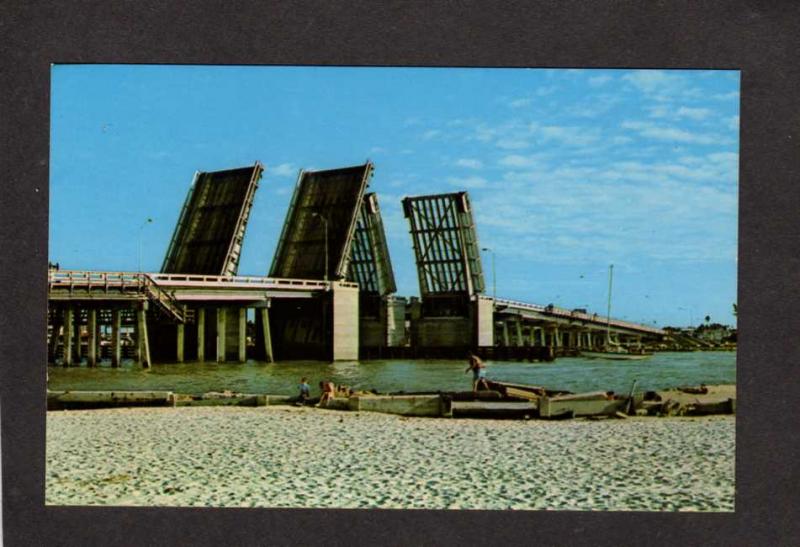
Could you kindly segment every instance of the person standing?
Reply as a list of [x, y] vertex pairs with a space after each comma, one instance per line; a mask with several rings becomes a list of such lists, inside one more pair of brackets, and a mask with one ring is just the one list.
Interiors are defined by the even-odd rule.
[[476, 393], [479, 385], [488, 390], [489, 388], [486, 379], [486, 366], [478, 356], [473, 353], [469, 353], [469, 365], [465, 371], [465, 374], [471, 370], [473, 374], [473, 393]]

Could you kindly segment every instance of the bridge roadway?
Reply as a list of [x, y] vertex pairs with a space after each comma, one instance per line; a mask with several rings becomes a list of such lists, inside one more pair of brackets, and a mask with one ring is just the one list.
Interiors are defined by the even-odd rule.
[[603, 330], [607, 328], [613, 333], [643, 335], [662, 335], [667, 334], [661, 329], [644, 325], [620, 320], [583, 312], [555, 307], [551, 305], [545, 306], [498, 298], [495, 303], [495, 314], [500, 313], [518, 316], [522, 319], [535, 320], [568, 326], [582, 326], [598, 328]]
[[[323, 292], [330, 291], [334, 282], [317, 280], [287, 279], [252, 276], [224, 276], [127, 272], [75, 271], [60, 271], [50, 270], [48, 282], [48, 299], [58, 301], [95, 299], [104, 300], [147, 300], [147, 288], [166, 293], [177, 302], [200, 301], [267, 301], [272, 298], [311, 298]], [[357, 283], [335, 282], [339, 286], [358, 288]]]

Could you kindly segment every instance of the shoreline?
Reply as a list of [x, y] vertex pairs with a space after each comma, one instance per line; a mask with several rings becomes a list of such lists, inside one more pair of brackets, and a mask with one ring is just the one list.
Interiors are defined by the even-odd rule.
[[222, 407], [134, 408], [48, 412], [47, 420], [46, 504], [53, 505], [123, 505], [162, 506], [473, 509], [669, 510], [730, 511], [734, 510], [735, 416], [547, 421], [415, 418], [368, 412], [343, 412], [303, 407]]

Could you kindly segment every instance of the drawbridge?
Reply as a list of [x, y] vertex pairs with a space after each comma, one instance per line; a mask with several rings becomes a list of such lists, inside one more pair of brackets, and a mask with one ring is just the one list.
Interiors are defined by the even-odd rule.
[[411, 339], [415, 347], [431, 349], [444, 348], [458, 348], [462, 351], [472, 348], [505, 347], [534, 347], [565, 351], [600, 347], [608, 334], [619, 342], [631, 345], [641, 343], [642, 338], [662, 337], [664, 330], [587, 313], [582, 310], [568, 310], [550, 305], [546, 306], [486, 296], [477, 232], [468, 193], [464, 192], [409, 197], [403, 200], [403, 212], [409, 223], [419, 282], [421, 301], [412, 306]]

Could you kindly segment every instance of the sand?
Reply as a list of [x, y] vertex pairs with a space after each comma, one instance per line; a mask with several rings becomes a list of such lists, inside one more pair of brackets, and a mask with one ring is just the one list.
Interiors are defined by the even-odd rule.
[[47, 504], [86, 505], [476, 509], [665, 510], [733, 511], [734, 507], [734, 473], [735, 417], [692, 418], [640, 418], [624, 420], [524, 421], [412, 418], [365, 412], [342, 412], [290, 407], [190, 407], [159, 409], [120, 409], [48, 412], [46, 498]]

